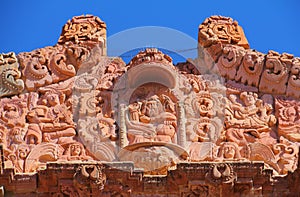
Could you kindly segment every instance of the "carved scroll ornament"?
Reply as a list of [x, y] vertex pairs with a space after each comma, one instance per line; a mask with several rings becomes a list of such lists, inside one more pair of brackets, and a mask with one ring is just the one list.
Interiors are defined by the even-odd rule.
[[21, 93], [24, 89], [24, 82], [19, 78], [21, 78], [21, 74], [19, 70], [19, 64], [17, 59], [14, 53], [9, 53], [7, 54], [0, 54], [0, 72], [1, 76], [0, 81], [1, 86], [0, 89], [0, 97], [14, 95]]

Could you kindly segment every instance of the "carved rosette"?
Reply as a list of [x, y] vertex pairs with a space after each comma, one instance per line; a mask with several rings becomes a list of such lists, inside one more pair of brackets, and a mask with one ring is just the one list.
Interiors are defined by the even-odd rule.
[[24, 82], [19, 78], [21, 78], [21, 74], [19, 70], [19, 64], [14, 52], [11, 53], [5, 54], [0, 54], [0, 76], [1, 74], [0, 83], [1, 84], [0, 91], [0, 97], [14, 95], [21, 93], [24, 89]]

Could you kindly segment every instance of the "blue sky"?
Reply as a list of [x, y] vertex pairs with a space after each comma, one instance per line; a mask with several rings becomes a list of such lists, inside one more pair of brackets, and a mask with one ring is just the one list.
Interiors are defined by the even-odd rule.
[[53, 0], [49, 1], [39, 0], [30, 0], [26, 1], [22, 0], [10, 0], [1, 2], [1, 10], [0, 53], [5, 53], [11, 51], [18, 53], [56, 44], [62, 27], [72, 16], [86, 14], [91, 14], [99, 16], [108, 26], [107, 32], [109, 36], [130, 28], [145, 26], [158, 26], [172, 28], [182, 32], [197, 40], [197, 35], [198, 25], [211, 15], [218, 15], [229, 16], [237, 20], [243, 28], [250, 45], [250, 47], [259, 51], [265, 53], [269, 50], [275, 50], [281, 53], [286, 52], [293, 54], [300, 57], [300, 3], [295, 0], [269, 1], [271, 0], [233, 1], [210, 0], [202, 1], [198, 0], [192, 1], [171, 1], [159, 0], [143, 1], [131, 0], [127, 1], [117, 0], [104, 1], [100, 0]]

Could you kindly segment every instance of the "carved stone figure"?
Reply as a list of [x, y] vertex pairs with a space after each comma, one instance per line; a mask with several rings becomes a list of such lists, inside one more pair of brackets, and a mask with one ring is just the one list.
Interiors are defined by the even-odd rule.
[[[129, 144], [147, 141], [156, 141], [171, 142], [175, 142], [176, 138], [175, 137], [177, 125], [175, 113], [175, 107], [173, 102], [167, 95], [162, 95], [160, 99], [157, 95], [154, 95], [142, 102], [129, 105], [130, 115], [135, 118], [131, 120], [133, 122], [128, 122], [128, 134]], [[136, 109], [136, 112], [132, 112], [134, 105]]]
[[275, 125], [276, 119], [272, 112], [273, 111], [272, 106], [266, 103], [259, 99], [257, 93], [247, 92], [243, 92], [240, 94], [240, 98], [243, 104], [239, 103], [235, 95], [229, 95], [229, 103], [225, 110], [225, 125], [227, 129], [226, 136], [228, 140], [236, 142], [241, 145], [249, 142], [253, 142], [258, 140], [262, 140], [269, 144], [275, 143], [276, 137], [272, 137], [273, 133], [271, 127]]
[[58, 92], [50, 92], [45, 93], [41, 98], [37, 106], [32, 109], [27, 115], [29, 122], [34, 124], [38, 124], [41, 131], [43, 135], [43, 141], [48, 142], [66, 143], [72, 140], [76, 133], [74, 127], [74, 123], [72, 119], [72, 114], [68, 107], [64, 104], [65, 98], [63, 94]]
[[241, 148], [234, 142], [222, 142], [218, 150], [217, 157], [216, 159], [219, 160], [223, 161], [230, 160], [241, 160], [243, 159], [240, 152], [242, 150], [240, 150]]

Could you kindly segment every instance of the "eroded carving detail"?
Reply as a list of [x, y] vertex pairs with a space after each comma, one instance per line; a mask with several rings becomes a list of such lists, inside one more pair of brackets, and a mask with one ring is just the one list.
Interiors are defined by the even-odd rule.
[[289, 74], [289, 70], [291, 66], [292, 57], [288, 54], [283, 53], [282, 55], [274, 51], [269, 51], [266, 57], [265, 69], [262, 73], [260, 82], [259, 86], [259, 90], [266, 93], [283, 94], [287, 93], [286, 92], [286, 84], [288, 80]]
[[95, 47], [96, 45], [100, 45], [101, 49], [101, 53], [97, 55], [106, 55], [106, 24], [98, 17], [90, 15], [85, 15], [87, 16], [81, 15], [83, 16], [75, 16], [64, 25], [61, 35], [58, 41], [59, 44], [65, 44], [70, 42], [74, 43], [91, 48]]
[[263, 70], [264, 62], [264, 54], [258, 52], [254, 50], [246, 50], [246, 54], [244, 56], [241, 64], [238, 69], [237, 74], [235, 77], [235, 80], [238, 81], [242, 82], [243, 84], [258, 87], [261, 74]]
[[245, 52], [242, 47], [240, 47], [232, 45], [227, 45], [223, 48], [222, 52], [221, 56], [220, 56], [216, 65], [221, 76], [232, 80], [235, 79], [238, 67], [241, 66], [241, 62], [243, 57], [245, 54]]
[[237, 22], [228, 17], [216, 16], [211, 16], [204, 21], [199, 27], [198, 36], [198, 41], [208, 52], [212, 57], [213, 60], [216, 60], [221, 53], [223, 44], [231, 44], [241, 46], [247, 49], [249, 46], [246, 38], [242, 29]]
[[218, 164], [212, 164], [210, 167], [210, 169], [208, 173], [207, 171], [206, 178], [209, 183], [216, 184], [233, 184], [236, 178], [236, 174], [233, 170], [231, 165], [226, 163], [222, 163]]
[[278, 135], [286, 138], [294, 142], [300, 142], [300, 128], [299, 113], [300, 107], [299, 109], [300, 104], [298, 101], [285, 99], [281, 98], [276, 98], [275, 101], [276, 112], [278, 119]]
[[18, 61], [14, 53], [10, 53], [6, 54], [0, 54], [0, 72], [1, 76], [0, 81], [1, 86], [0, 89], [0, 97], [13, 95], [21, 93], [24, 89], [24, 82], [19, 78], [21, 78], [21, 74], [19, 70], [18, 71], [19, 67]]
[[129, 64], [129, 68], [130, 68], [143, 63], [155, 62], [160, 63], [167, 65], [170, 65], [173, 69], [172, 59], [171, 57], [167, 55], [162, 53], [162, 52], [155, 48], [148, 48], [144, 51], [142, 51], [137, 54], [130, 62]]

